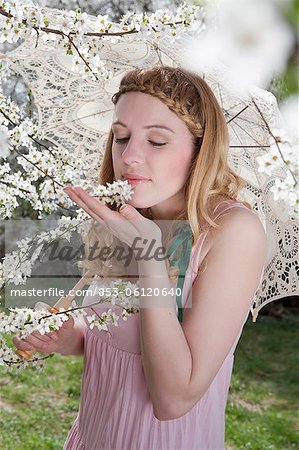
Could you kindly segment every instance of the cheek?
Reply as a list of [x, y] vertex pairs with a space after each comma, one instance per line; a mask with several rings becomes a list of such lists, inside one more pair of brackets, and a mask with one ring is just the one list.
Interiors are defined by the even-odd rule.
[[187, 158], [186, 159], [186, 155], [183, 155], [173, 160], [170, 159], [170, 163], [168, 160], [167, 169], [167, 173], [180, 179], [185, 179], [189, 171], [191, 163], [191, 156]]

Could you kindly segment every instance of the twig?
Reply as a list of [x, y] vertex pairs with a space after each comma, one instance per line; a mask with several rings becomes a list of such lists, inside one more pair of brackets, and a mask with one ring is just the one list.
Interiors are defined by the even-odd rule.
[[[266, 120], [261, 110], [253, 98], [252, 101], [253, 103], [260, 115], [269, 133], [274, 140], [277, 148], [283, 161], [287, 167], [287, 164], [281, 151], [278, 142], [277, 138], [274, 136], [267, 121]], [[295, 187], [297, 185], [297, 181], [295, 175], [292, 171], [292, 170], [288, 168], [288, 169], [292, 175], [293, 178], [295, 183]]]
[[[30, 194], [30, 191], [28, 191], [20, 187], [15, 186], [11, 183], [6, 182], [2, 180], [0, 180], [0, 183], [8, 186], [11, 187], [18, 189], [23, 192]], [[64, 206], [60, 203], [58, 202], [54, 202], [56, 205], [65, 210], [69, 212], [73, 212], [74, 211]]]
[[64, 36], [69, 40], [71, 44], [74, 48], [88, 69], [94, 76], [97, 81], [99, 81], [98, 77], [97, 76], [92, 70], [89, 64], [86, 60], [82, 55], [78, 48], [74, 42], [70, 35], [70, 32], [68, 35], [62, 32], [63, 36]]
[[30, 194], [30, 191], [28, 191], [22, 188], [14, 186], [12, 183], [6, 182], [2, 180], [0, 180], [0, 183], [6, 185], [10, 187], [13, 187], [20, 190], [21, 191], [26, 192], [24, 193]]
[[[50, 152], [53, 157], [54, 155], [49, 147], [48, 147], [44, 144], [43, 144], [38, 140], [35, 137], [34, 139], [34, 135], [30, 134], [30, 136], [28, 133], [28, 137], [33, 140], [36, 144], [41, 146], [42, 147], [46, 149]], [[16, 127], [19, 125], [13, 121], [0, 107], [0, 112], [9, 122], [9, 123], [15, 127]]]
[[[54, 356], [54, 353], [52, 353], [44, 357], [31, 359], [30, 360], [26, 360], [26, 362], [33, 362], [42, 361]], [[7, 364], [9, 366], [13, 364], [21, 364], [22, 362], [22, 360], [18, 361], [11, 361], [3, 360], [3, 362]]]
[[[95, 32], [89, 32], [83, 33], [83, 36], [95, 37], [112, 36], [123, 36], [123, 35], [139, 33], [139, 30], [134, 29], [132, 30], [125, 31], [119, 32], [103, 32], [99, 33]], [[32, 26], [32, 29], [42, 31], [48, 33], [58, 34], [62, 36], [66, 34], [59, 30], [46, 27], [40, 27]], [[0, 8], [0, 14], [4, 16], [9, 18], [13, 18], [13, 15], [4, 10], [1, 6]], [[164, 25], [170, 26], [185, 23], [185, 21], [176, 21], [178, 22], [170, 23], [165, 23]], [[70, 32], [69, 35], [75, 35], [78, 33], [74, 32]], [[26, 26], [28, 24], [24, 18], [23, 22]]]
[[[54, 314], [56, 315], [67, 314], [70, 312], [78, 310], [85, 309], [89, 308], [93, 310], [93, 308], [92, 307], [100, 304], [105, 302], [105, 300], [109, 300], [111, 298], [109, 297], [104, 297], [100, 300], [89, 305], [83, 306], [78, 306], [67, 310], [56, 312]], [[52, 317], [53, 313], [41, 317], [38, 321], [39, 323], [43, 320]], [[126, 308], [120, 305], [115, 305], [127, 310], [125, 311], [130, 311], [131, 308]], [[24, 325], [29, 325], [33, 323], [32, 321], [27, 321], [29, 322], [24, 323]]]
[[[55, 156], [52, 151], [51, 148], [46, 145], [42, 143], [31, 134], [27, 136], [32, 140], [38, 145], [44, 148], [49, 151], [49, 152], [55, 159]], [[11, 125], [16, 126], [14, 127], [19, 126], [0, 108], [0, 113], [9, 121]], [[66, 163], [67, 165], [72, 168], [75, 169], [75, 167], [70, 164], [67, 161]], [[56, 147], [58, 146], [54, 143], [54, 144]]]
[[46, 172], [42, 169], [36, 164], [31, 161], [23, 154], [17, 150], [15, 146], [12, 146], [11, 148], [28, 162], [33, 165], [36, 169], [40, 171], [46, 176], [53, 180], [53, 182], [57, 184], [58, 185], [63, 188], [64, 186], [53, 178], [53, 177]]

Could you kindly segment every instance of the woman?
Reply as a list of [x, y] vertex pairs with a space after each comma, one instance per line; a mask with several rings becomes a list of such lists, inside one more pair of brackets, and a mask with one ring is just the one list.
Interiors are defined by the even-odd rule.
[[[115, 109], [100, 176], [100, 184], [126, 178], [134, 187], [134, 194], [126, 209], [109, 208], [79, 188], [66, 188], [67, 195], [97, 221], [103, 221], [118, 240], [131, 246], [138, 235], [155, 242], [154, 249], [163, 243], [160, 227], [153, 221], [186, 220], [191, 225], [193, 244], [185, 278], [180, 316], [171, 295], [145, 298], [139, 312], [117, 327], [110, 327], [108, 332], [89, 329], [86, 325], [67, 321], [61, 330], [48, 336], [32, 335], [22, 342], [15, 342], [22, 350], [30, 350], [33, 346], [45, 352], [55, 351], [65, 354], [84, 354], [84, 370], [79, 414], [70, 431], [64, 449], [165, 450], [224, 450], [225, 410], [233, 363], [234, 352], [249, 312], [252, 299], [261, 280], [266, 253], [266, 237], [260, 220], [247, 204], [237, 201], [237, 195], [245, 183], [229, 167], [227, 162], [228, 134], [225, 118], [213, 93], [202, 78], [183, 69], [164, 66], [133, 70], [125, 75], [120, 84], [120, 89], [113, 97]], [[141, 259], [135, 263], [141, 287], [171, 287], [165, 261]]]

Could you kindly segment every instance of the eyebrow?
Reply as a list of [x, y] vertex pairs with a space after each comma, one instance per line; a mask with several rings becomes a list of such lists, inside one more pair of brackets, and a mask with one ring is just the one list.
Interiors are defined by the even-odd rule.
[[[175, 134], [175, 132], [171, 129], [165, 126], [159, 125], [147, 125], [149, 126], [145, 126], [144, 129], [157, 128], [161, 129], [165, 129]], [[125, 124], [120, 121], [117, 121], [112, 124], [113, 125], [120, 125], [126, 128], [128, 128]]]

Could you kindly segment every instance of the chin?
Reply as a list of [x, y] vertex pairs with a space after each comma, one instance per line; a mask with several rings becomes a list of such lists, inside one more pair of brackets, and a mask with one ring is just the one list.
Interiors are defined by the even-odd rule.
[[141, 209], [153, 207], [152, 206], [156, 203], [154, 202], [147, 201], [141, 198], [139, 199], [135, 198], [135, 199], [130, 200], [126, 202], [126, 203], [131, 205], [132, 206], [137, 209]]
[[149, 208], [153, 205], [150, 203], [148, 204], [144, 202], [126, 202], [135, 208], [136, 209], [142, 209]]

